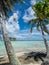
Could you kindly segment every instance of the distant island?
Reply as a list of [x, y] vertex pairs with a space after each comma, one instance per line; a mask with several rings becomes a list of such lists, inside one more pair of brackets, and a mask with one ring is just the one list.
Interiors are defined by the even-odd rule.
[[10, 37], [8, 38], [12, 41], [16, 41], [16, 38], [12, 37]]

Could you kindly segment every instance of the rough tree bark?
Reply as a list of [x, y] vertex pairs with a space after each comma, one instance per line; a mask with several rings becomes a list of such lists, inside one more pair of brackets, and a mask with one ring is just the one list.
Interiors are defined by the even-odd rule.
[[41, 25], [41, 29], [44, 42], [46, 49], [46, 54], [47, 54], [45, 58], [43, 63], [40, 65], [49, 65], [49, 47], [47, 41], [45, 37], [44, 31], [43, 30]]
[[3, 18], [1, 22], [2, 30], [3, 38], [5, 45], [5, 46], [9, 60], [11, 65], [21, 65], [18, 59], [15, 54], [12, 46], [9, 38], [7, 34], [5, 21]]

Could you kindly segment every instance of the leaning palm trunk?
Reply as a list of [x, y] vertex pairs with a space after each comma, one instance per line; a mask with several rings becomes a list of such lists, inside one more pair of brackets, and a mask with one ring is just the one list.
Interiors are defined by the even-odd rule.
[[2, 30], [3, 38], [5, 45], [5, 46], [9, 60], [11, 65], [21, 65], [18, 59], [15, 54], [12, 46], [7, 34], [5, 21], [3, 19], [1, 22]]
[[41, 29], [43, 37], [44, 42], [46, 49], [46, 55], [47, 53], [45, 60], [44, 58], [44, 62], [40, 65], [49, 65], [49, 47], [47, 41], [45, 37], [44, 32], [42, 28], [42, 27], [41, 25]]
[[48, 45], [47, 41], [45, 37], [44, 31], [43, 30], [41, 25], [41, 30], [44, 42], [46, 49], [46, 53], [48, 56]]

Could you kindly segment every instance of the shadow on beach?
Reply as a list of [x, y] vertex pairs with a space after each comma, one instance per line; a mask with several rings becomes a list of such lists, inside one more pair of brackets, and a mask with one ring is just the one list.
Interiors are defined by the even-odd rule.
[[[26, 58], [28, 53], [24, 52], [19, 52], [15, 55], [17, 56], [19, 60], [22, 65], [31, 65], [36, 64], [37, 65], [41, 65], [42, 62], [39, 58], [37, 62], [34, 60], [34, 57], [28, 58], [26, 61], [25, 58]], [[0, 60], [0, 65], [10, 65], [9, 60], [7, 56], [6, 56], [1, 59]]]
[[10, 63], [3, 63], [5, 64], [0, 64], [1, 65], [10, 65]]

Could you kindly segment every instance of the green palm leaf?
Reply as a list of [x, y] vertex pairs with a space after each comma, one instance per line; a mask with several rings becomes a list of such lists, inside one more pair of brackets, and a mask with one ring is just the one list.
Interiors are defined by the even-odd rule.
[[23, 3], [25, 2], [22, 0], [0, 0], [0, 11], [3, 15], [3, 12], [6, 17], [8, 16], [8, 9], [12, 10], [10, 11], [12, 12], [13, 11], [13, 7], [14, 3], [18, 2]]
[[36, 24], [38, 22], [38, 18], [34, 19], [33, 19], [29, 21], [28, 20], [28, 25], [32, 23], [32, 24]]
[[49, 30], [47, 28], [45, 24], [43, 24], [43, 30], [47, 33], [49, 34]]
[[[34, 11], [37, 18], [35, 19], [30, 20], [28, 23], [28, 24], [32, 24], [31, 29], [32, 31], [32, 27], [35, 27], [32, 25], [36, 25], [37, 26], [37, 30], [39, 30], [40, 32], [39, 26], [40, 28], [40, 24], [42, 24], [43, 28], [44, 31], [49, 34], [49, 32], [47, 28], [46, 27], [47, 24], [49, 24], [49, 2], [48, 4], [49, 0], [46, 0], [42, 2], [38, 2], [33, 6], [32, 7]], [[43, 25], [43, 23], [44, 23], [44, 24]]]

